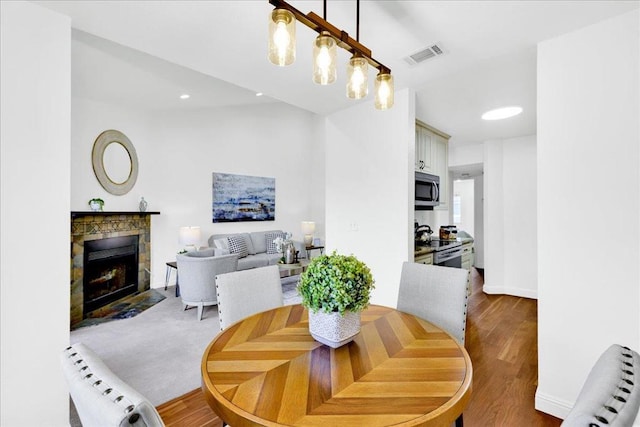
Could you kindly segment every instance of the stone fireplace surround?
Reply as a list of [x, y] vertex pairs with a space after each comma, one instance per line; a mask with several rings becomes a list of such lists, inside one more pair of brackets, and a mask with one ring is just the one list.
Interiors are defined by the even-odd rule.
[[72, 326], [82, 321], [85, 315], [84, 310], [83, 280], [84, 266], [84, 245], [85, 241], [125, 236], [138, 236], [138, 292], [150, 289], [150, 275], [151, 225], [150, 216], [160, 212], [110, 212], [72, 211], [71, 216], [71, 261], [70, 300], [71, 304], [70, 313], [70, 322]]

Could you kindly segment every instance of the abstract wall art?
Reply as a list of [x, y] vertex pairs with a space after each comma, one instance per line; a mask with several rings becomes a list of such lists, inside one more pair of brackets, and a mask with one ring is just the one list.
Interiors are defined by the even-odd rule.
[[275, 220], [275, 178], [248, 176], [213, 172], [212, 193], [212, 222], [271, 221]]

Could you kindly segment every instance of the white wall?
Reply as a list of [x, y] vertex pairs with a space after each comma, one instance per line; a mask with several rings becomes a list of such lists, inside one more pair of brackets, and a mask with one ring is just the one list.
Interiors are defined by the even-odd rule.
[[376, 287], [372, 296], [372, 303], [396, 307], [402, 262], [413, 258], [413, 168], [415, 144], [415, 101], [413, 92], [403, 90], [396, 92], [394, 109], [379, 111], [374, 109], [372, 100], [328, 116], [326, 122], [326, 227], [327, 249], [346, 254], [353, 254], [369, 266], [376, 281]]
[[0, 426], [68, 426], [68, 392], [60, 367], [60, 354], [69, 342], [69, 259], [70, 81], [70, 19], [28, 2], [4, 2], [0, 3], [1, 28], [0, 68], [1, 84], [0, 128], [1, 190], [1, 269], [0, 303], [1, 323]]
[[[632, 12], [541, 43], [538, 52], [538, 274], [539, 292], [538, 323], [539, 383], [536, 396], [536, 408], [563, 418], [572, 405], [589, 371], [601, 353], [613, 343], [619, 343], [640, 351], [640, 223], [640, 160], [639, 97], [640, 11]], [[611, 238], [607, 231], [613, 228], [622, 231]]]
[[[86, 210], [87, 200], [97, 196], [105, 199], [105, 210], [137, 210], [141, 195], [148, 201], [148, 210], [162, 213], [152, 217], [152, 287], [164, 286], [166, 261], [175, 260], [175, 253], [181, 248], [178, 241], [178, 227], [189, 225], [202, 226], [202, 245], [206, 245], [208, 236], [214, 233], [276, 229], [291, 231], [297, 240], [302, 240], [301, 220], [316, 220], [320, 231], [324, 228], [322, 186], [320, 180], [324, 166], [321, 130], [316, 115], [281, 103], [244, 107], [234, 107], [197, 111], [146, 112], [74, 98], [72, 121], [72, 210]], [[220, 172], [276, 178], [276, 220], [267, 222], [212, 223], [212, 172]], [[117, 129], [126, 134], [135, 146], [139, 160], [138, 181], [130, 193], [122, 196], [109, 195], [97, 182], [91, 166], [91, 150], [95, 138], [105, 129]], [[318, 230], [315, 237], [323, 237]]]
[[505, 140], [485, 141], [484, 160], [484, 231], [485, 241], [484, 248], [485, 282], [483, 290], [487, 293], [496, 293], [533, 298], [537, 297], [536, 241], [537, 237], [536, 172], [536, 136], [530, 136]]
[[481, 175], [474, 177], [474, 226], [474, 266], [478, 268], [484, 268], [484, 241], [485, 243], [484, 232], [484, 175]]
[[450, 144], [448, 153], [449, 161], [449, 167], [482, 164], [484, 160], [484, 151], [483, 144], [480, 143], [476, 144], [472, 144], [457, 146], [454, 144]]

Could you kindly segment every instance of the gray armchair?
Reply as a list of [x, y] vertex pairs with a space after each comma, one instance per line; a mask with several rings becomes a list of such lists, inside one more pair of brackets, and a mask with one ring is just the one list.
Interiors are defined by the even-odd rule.
[[212, 256], [212, 250], [189, 252], [185, 254], [178, 254], [176, 257], [180, 281], [180, 294], [185, 310], [190, 306], [196, 306], [198, 309], [198, 320], [202, 319], [203, 310], [205, 306], [217, 305], [215, 279], [216, 275], [231, 272], [237, 270], [238, 258], [235, 254], [216, 256]]

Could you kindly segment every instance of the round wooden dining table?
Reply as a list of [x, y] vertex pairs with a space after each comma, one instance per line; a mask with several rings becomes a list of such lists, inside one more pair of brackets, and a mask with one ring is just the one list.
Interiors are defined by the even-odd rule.
[[372, 305], [362, 313], [360, 332], [353, 341], [337, 349], [333, 349], [314, 340], [308, 331], [308, 311], [300, 305], [291, 305], [256, 314], [233, 325], [216, 336], [206, 349], [202, 361], [202, 389], [209, 404], [219, 417], [233, 427], [260, 426], [449, 426], [462, 412], [471, 395], [472, 365], [468, 353], [454, 338], [428, 321], [392, 308]]

